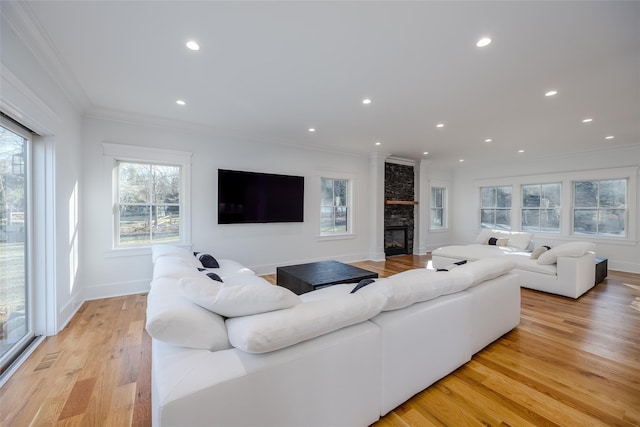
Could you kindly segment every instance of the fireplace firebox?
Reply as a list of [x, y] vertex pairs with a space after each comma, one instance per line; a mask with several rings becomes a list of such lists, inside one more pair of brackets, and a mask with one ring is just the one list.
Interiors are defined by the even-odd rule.
[[408, 228], [407, 226], [391, 226], [385, 227], [384, 240], [384, 250], [386, 256], [399, 255], [408, 253], [408, 238], [407, 234]]

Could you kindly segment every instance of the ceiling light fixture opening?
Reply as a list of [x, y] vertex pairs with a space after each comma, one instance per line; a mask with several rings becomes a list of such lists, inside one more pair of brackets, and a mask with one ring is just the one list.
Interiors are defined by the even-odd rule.
[[517, 151], [519, 152], [517, 153], [523, 153], [526, 151], [522, 149], [521, 149]]
[[484, 37], [479, 40], [478, 41], [476, 44], [477, 47], [484, 47], [490, 44], [491, 42], [491, 38], [487, 37]]
[[176, 102], [177, 105], [184, 106], [186, 105], [186, 102], [184, 100], [178, 99]]
[[376, 141], [375, 144], [376, 146], [380, 146], [381, 144], [381, 142], [380, 141]]
[[443, 128], [444, 126], [444, 124], [443, 123], [440, 123], [436, 124], [436, 127], [439, 128]]
[[371, 104], [372, 101], [370, 100], [372, 99], [366, 98], [362, 100], [362, 104], [369, 105], [367, 104]]
[[186, 47], [191, 50], [194, 51], [198, 51], [200, 48], [199, 44], [196, 42], [192, 40], [191, 40], [186, 43]]
[[614, 136], [612, 135], [608, 136], [606, 136], [605, 139], [608, 140], [614, 139]]
[[427, 151], [423, 152], [423, 155], [428, 155], [429, 153], [430, 152]]
[[593, 119], [591, 118], [586, 118], [581, 121], [584, 123], [589, 123], [593, 121]]
[[558, 92], [555, 90], [551, 90], [545, 93], [546, 98], [547, 97], [550, 97], [556, 95]]
[[316, 129], [314, 128], [309, 128], [308, 131], [312, 133], [316, 131]]
[[464, 159], [459, 159], [459, 162], [464, 162]]
[[490, 138], [488, 138], [483, 141], [486, 143], [491, 143], [492, 141], [492, 139]]

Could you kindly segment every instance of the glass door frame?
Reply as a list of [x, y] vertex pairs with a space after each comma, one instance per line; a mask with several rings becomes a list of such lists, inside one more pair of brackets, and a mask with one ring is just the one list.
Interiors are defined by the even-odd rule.
[[18, 340], [11, 347], [0, 359], [0, 381], [11, 371], [11, 365], [19, 358], [34, 340], [36, 336], [35, 328], [35, 293], [32, 267], [33, 239], [33, 178], [32, 174], [33, 154], [33, 139], [31, 134], [3, 117], [0, 117], [1, 126], [25, 139], [24, 158], [24, 190], [25, 208], [24, 227], [25, 233], [24, 242], [25, 246], [24, 253], [25, 260], [24, 264], [25, 300], [25, 321], [26, 327], [25, 334]]

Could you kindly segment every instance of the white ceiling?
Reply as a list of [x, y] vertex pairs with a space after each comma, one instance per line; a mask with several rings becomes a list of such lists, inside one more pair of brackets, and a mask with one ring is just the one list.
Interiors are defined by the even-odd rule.
[[[344, 2], [84, 1], [29, 1], [27, 10], [38, 23], [49, 50], [65, 68], [67, 79], [76, 83], [92, 111], [114, 111], [181, 121], [243, 135], [251, 140], [343, 149], [358, 152], [382, 151], [399, 157], [447, 162], [522, 157], [540, 158], [551, 153], [567, 153], [640, 143], [640, 1], [614, 2], [463, 1], [433, 2]], [[184, 46], [189, 39], [198, 40], [202, 50], [193, 53]], [[494, 42], [482, 49], [474, 45], [481, 36], [490, 36]], [[559, 91], [555, 97], [543, 96], [550, 88]], [[179, 108], [175, 100], [184, 99], [188, 105]], [[581, 122], [586, 116], [594, 119], [589, 125]], [[373, 99], [370, 105], [360, 103], [366, 97]], [[439, 130], [435, 126], [439, 121], [446, 125]]]

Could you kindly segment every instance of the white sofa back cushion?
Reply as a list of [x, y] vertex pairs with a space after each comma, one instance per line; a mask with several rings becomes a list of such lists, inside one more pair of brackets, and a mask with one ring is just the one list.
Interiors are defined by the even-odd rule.
[[507, 231], [501, 230], [483, 229], [478, 236], [475, 243], [486, 244], [491, 237], [500, 238], [507, 238], [508, 240], [507, 246], [514, 247], [524, 251], [528, 248], [533, 237], [532, 233], [525, 232]]
[[259, 276], [245, 275], [227, 278], [223, 283], [211, 280], [207, 277], [183, 277], [178, 282], [178, 287], [185, 296], [197, 305], [226, 317], [244, 316], [293, 307], [301, 302], [298, 296], [286, 288], [272, 285], [267, 281]]
[[[158, 258], [165, 256], [171, 256], [178, 257], [182, 258], [186, 260], [192, 260], [197, 261], [193, 253], [188, 249], [174, 245], [168, 244], [155, 244], [151, 246], [152, 252], [152, 262], [155, 263]], [[199, 260], [197, 264], [201, 264]]]
[[287, 347], [369, 319], [379, 313], [387, 300], [381, 293], [361, 294], [355, 293], [332, 298], [316, 300], [299, 304], [291, 308], [248, 316], [227, 319], [226, 323], [230, 341], [235, 348], [251, 353], [264, 353]]
[[439, 296], [461, 290], [468, 286], [469, 280], [465, 277], [453, 276], [448, 272], [437, 272], [425, 269], [413, 269], [384, 278], [378, 279], [373, 283], [357, 291], [356, 293], [370, 294], [371, 293], [381, 293], [388, 299], [382, 311], [388, 311], [400, 309], [411, 305], [415, 303], [437, 298]]
[[154, 266], [153, 273], [153, 279], [168, 278], [178, 279], [182, 277], [199, 277], [203, 275], [197, 268], [203, 268], [202, 265], [195, 257], [191, 256], [192, 259], [176, 257], [172, 255], [168, 255], [158, 258]]
[[580, 241], [578, 242], [568, 242], [552, 248], [540, 255], [537, 261], [539, 264], [548, 265], [557, 263], [557, 257], [579, 257], [584, 255], [588, 252], [595, 250], [595, 244], [591, 242], [586, 242]]
[[516, 265], [516, 261], [505, 257], [501, 257], [499, 258], [487, 258], [467, 263], [455, 269], [448, 273], [452, 276], [460, 276], [461, 282], [465, 277], [468, 282], [468, 287], [474, 286], [484, 281], [493, 279], [502, 275], [509, 273]]
[[[215, 351], [227, 349], [231, 347], [229, 342], [225, 325], [222, 317], [193, 303], [183, 296], [176, 286], [175, 280], [169, 279], [154, 280], [148, 295], [146, 330], [154, 339], [178, 346]], [[210, 278], [204, 277], [204, 279], [213, 282]]]

